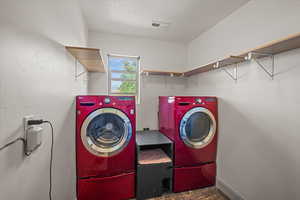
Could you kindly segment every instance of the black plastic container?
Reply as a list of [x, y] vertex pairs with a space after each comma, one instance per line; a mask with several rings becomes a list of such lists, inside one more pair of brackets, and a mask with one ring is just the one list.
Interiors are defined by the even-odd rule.
[[161, 196], [163, 194], [172, 192], [173, 164], [173, 143], [164, 135], [157, 131], [138, 131], [136, 139], [137, 147], [137, 166], [136, 189], [136, 198], [139, 200]]

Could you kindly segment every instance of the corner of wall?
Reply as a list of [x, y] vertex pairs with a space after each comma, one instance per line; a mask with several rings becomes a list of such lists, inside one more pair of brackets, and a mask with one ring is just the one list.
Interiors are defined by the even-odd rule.
[[245, 200], [245, 198], [240, 194], [236, 191], [230, 186], [224, 182], [224, 181], [219, 178], [217, 178], [217, 180], [216, 187], [223, 193], [231, 200]]

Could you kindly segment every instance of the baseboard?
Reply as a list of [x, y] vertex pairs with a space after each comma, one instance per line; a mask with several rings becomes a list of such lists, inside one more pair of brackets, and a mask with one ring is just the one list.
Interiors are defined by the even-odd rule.
[[222, 180], [221, 180], [218, 178], [217, 177], [216, 186], [222, 193], [223, 193], [231, 200], [245, 200], [245, 198], [231, 187]]

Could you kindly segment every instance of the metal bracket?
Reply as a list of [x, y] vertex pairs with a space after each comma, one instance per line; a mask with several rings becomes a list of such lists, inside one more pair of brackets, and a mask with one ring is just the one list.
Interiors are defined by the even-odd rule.
[[221, 64], [218, 62], [220, 61], [216, 62], [213, 66], [214, 69], [218, 69], [219, 68], [219, 64]]
[[78, 73], [78, 61], [79, 60], [75, 59], [75, 78], [77, 81], [77, 78], [86, 73], [88, 72], [86, 70], [82, 72]]
[[233, 73], [232, 73], [225, 68], [223, 68], [223, 70], [226, 74], [230, 76], [230, 78], [234, 80], [236, 82], [237, 82], [238, 76], [238, 70], [237, 72], [238, 67], [238, 63], [236, 63], [234, 69]]
[[[270, 54], [260, 53], [254, 52], [250, 52], [245, 58], [246, 60], [250, 60], [252, 59], [265, 71], [267, 75], [271, 77], [272, 81], [274, 78], [274, 55]], [[258, 60], [259, 57], [267, 57], [271, 58], [271, 71], [269, 71], [265, 65]], [[257, 55], [258, 57], [258, 58], [256, 57]]]
[[[238, 72], [237, 74], [238, 63], [236, 63], [234, 69], [233, 73], [228, 70], [224, 67], [222, 69], [227, 75], [236, 82], [237, 82], [238, 76]], [[218, 62], [220, 61], [216, 62], [213, 66], [214, 69], [218, 69], [220, 66], [220, 62]]]

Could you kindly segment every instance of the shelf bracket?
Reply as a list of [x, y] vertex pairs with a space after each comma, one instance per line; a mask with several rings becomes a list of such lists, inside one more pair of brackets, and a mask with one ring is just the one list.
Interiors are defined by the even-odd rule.
[[82, 72], [78, 73], [78, 61], [79, 60], [75, 59], [75, 78], [77, 81], [77, 78], [86, 73], [88, 72], [85, 70]]
[[[237, 82], [238, 77], [238, 73], [237, 69], [238, 67], [238, 63], [236, 63], [234, 69], [233, 73], [228, 70], [224, 67], [222, 69], [230, 78], [236, 82]], [[214, 69], [218, 69], [220, 66], [220, 62], [218, 62], [220, 61], [216, 62], [213, 66]]]
[[[259, 53], [255, 52], [251, 52], [247, 54], [249, 55], [244, 59], [248, 60], [252, 60], [252, 59], [257, 63], [259, 67], [261, 67], [268, 76], [271, 77], [272, 81], [274, 78], [274, 55], [272, 54]], [[271, 71], [267, 69], [267, 68], [264, 64], [260, 62], [258, 58], [260, 58], [261, 57], [269, 57], [271, 60]]]
[[229, 75], [230, 78], [235, 81], [235, 84], [237, 82], [238, 78], [238, 69], [237, 71], [238, 67], [238, 63], [236, 63], [233, 70], [233, 73], [228, 70], [225, 68], [223, 68], [223, 71], [228, 75]]
[[237, 72], [238, 64], [235, 64], [234, 70], [233, 73], [232, 73], [225, 68], [223, 68], [223, 71], [228, 75], [230, 75], [228, 76], [236, 82], [237, 82], [238, 77], [237, 76]]
[[218, 69], [220, 64], [219, 60], [218, 63], [217, 61], [214, 65], [213, 63], [213, 67], [214, 69]]

